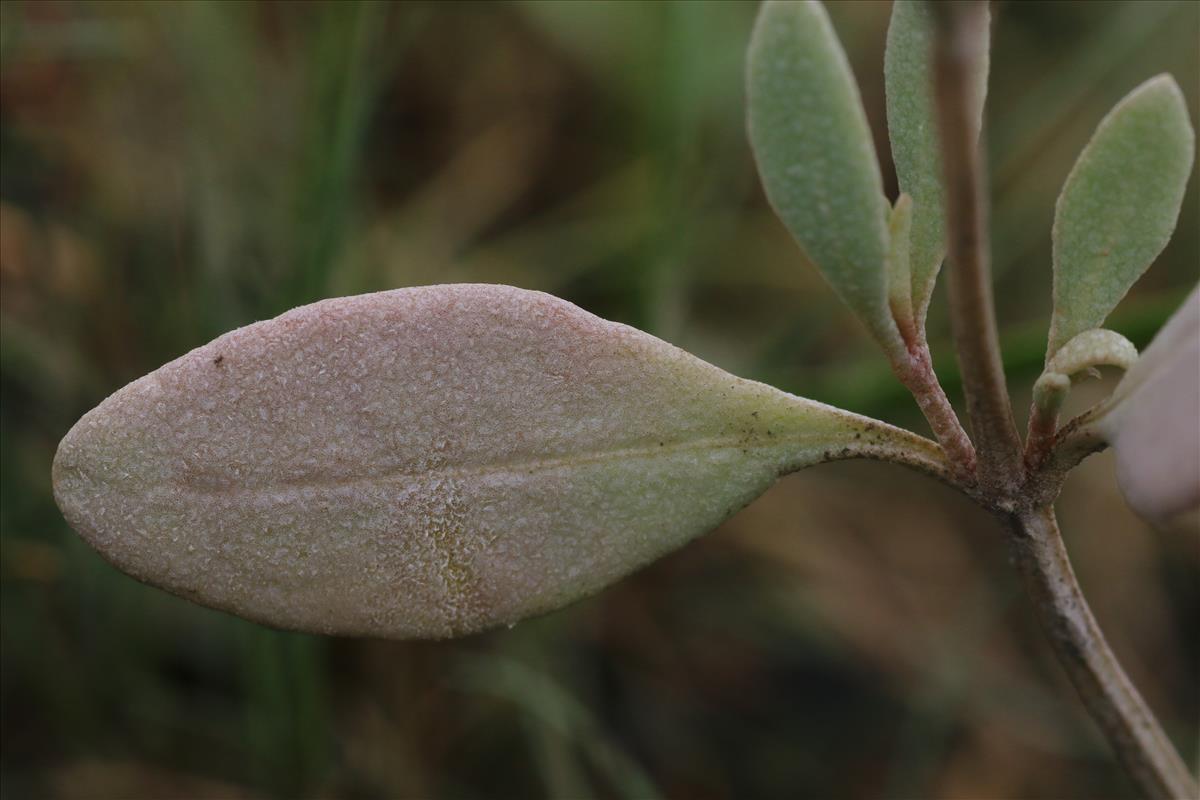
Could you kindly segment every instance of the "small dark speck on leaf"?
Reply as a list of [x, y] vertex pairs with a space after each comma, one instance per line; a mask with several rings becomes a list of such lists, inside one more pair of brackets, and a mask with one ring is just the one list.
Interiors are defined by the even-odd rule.
[[224, 355], [219, 355], [213, 359], [213, 364], [219, 366], [224, 360]]

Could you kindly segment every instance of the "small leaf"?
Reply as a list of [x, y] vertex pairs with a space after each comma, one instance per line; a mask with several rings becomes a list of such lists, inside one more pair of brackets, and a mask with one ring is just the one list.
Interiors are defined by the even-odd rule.
[[1115, 450], [1118, 482], [1131, 507], [1142, 517], [1159, 523], [1200, 506], [1200, 288], [1196, 289], [1173, 316], [1126, 375], [1114, 393], [1112, 408], [1100, 421], [1098, 427]]
[[[932, 7], [924, 0], [897, 0], [893, 3], [885, 53], [885, 82], [889, 131], [894, 162], [901, 191], [912, 196], [914, 204], [910, 251], [912, 299], [918, 326], [923, 324], [936, 279], [946, 252], [943, 179], [939, 137], [934, 105], [932, 56], [934, 25]], [[981, 125], [987, 88], [988, 60], [985, 54], [980, 72], [974, 78], [976, 136]], [[981, 27], [973, 32], [979, 52], [989, 53], [989, 14], [977, 15]]]
[[1082, 333], [1074, 337], [1056, 352], [1047, 365], [1047, 372], [1057, 372], [1069, 377], [1099, 366], [1114, 366], [1126, 371], [1136, 362], [1138, 355], [1135, 346], [1123, 336], [1113, 331], [1105, 329], [1093, 329]]
[[898, 198], [890, 214], [888, 223], [889, 237], [888, 270], [889, 303], [893, 317], [906, 339], [915, 331], [915, 321], [912, 301], [910, 263], [910, 241], [913, 207], [912, 200], [909, 195], [902, 193]]
[[1093, 374], [1098, 366], [1114, 366], [1126, 371], [1137, 361], [1138, 355], [1135, 346], [1122, 335], [1108, 329], [1093, 329], [1075, 336], [1054, 354], [1034, 386], [1034, 404], [1047, 413], [1057, 414], [1071, 386], [1072, 378], [1078, 374]]
[[768, 199], [792, 235], [842, 298], [886, 348], [902, 345], [888, 306], [887, 267], [889, 205], [883, 193], [881, 176], [871, 134], [851, 69], [821, 3], [769, 1], [762, 5], [749, 48], [747, 72], [750, 139]]
[[1193, 159], [1194, 136], [1182, 94], [1171, 76], [1161, 75], [1141, 85], [1119, 102], [1101, 123], [1069, 175], [1058, 200], [1053, 234], [1054, 304], [1047, 358], [1081, 331], [1100, 327], [1127, 291], [1165, 247], [1175, 227]]
[[103, 556], [133, 576], [202, 603], [273, 625], [317, 632], [402, 637], [438, 637], [474, 631], [562, 606], [603, 586], [717, 525], [762, 492], [781, 474], [824, 460], [872, 453], [944, 472], [937, 446], [915, 435], [727, 374], [645, 333], [605, 321], [548, 295], [500, 286], [458, 285], [408, 289], [324, 301], [227, 334], [123, 388], [81, 419], [61, 442], [53, 467], [56, 500], [67, 519]]

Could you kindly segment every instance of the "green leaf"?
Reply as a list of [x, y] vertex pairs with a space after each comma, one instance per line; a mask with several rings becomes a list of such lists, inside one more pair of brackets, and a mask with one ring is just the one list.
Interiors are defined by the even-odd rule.
[[1034, 385], [1033, 393], [1035, 406], [1053, 415], [1058, 413], [1075, 376], [1093, 374], [1099, 366], [1113, 366], [1127, 371], [1138, 359], [1138, 353], [1134, 345], [1123, 336], [1113, 331], [1104, 329], [1092, 329], [1075, 336], [1061, 348], [1049, 359], [1043, 372]]
[[1138, 278], [1165, 247], [1175, 227], [1193, 160], [1194, 138], [1182, 92], [1170, 76], [1160, 75], [1141, 85], [1119, 102], [1100, 124], [1069, 175], [1058, 201], [1053, 233], [1054, 305], [1047, 356], [1052, 356], [1064, 343], [1085, 330], [1099, 327]]
[[[933, 13], [929, 3], [922, 0], [896, 0], [893, 4], [885, 54], [885, 82], [889, 131], [894, 162], [901, 191], [912, 196], [914, 205], [909, 254], [913, 305], [918, 326], [923, 324], [937, 276], [946, 253], [943, 178], [938, 129], [934, 107], [932, 53], [934, 30]], [[975, 120], [978, 136], [987, 91], [988, 61], [985, 56], [979, 74], [975, 76]], [[985, 54], [989, 52], [989, 16], [985, 14], [979, 17], [982, 26], [974, 33], [977, 48]]]
[[888, 272], [889, 304], [894, 318], [903, 334], [911, 333], [914, 324], [914, 314], [912, 306], [910, 263], [910, 241], [913, 207], [911, 196], [901, 193], [891, 210], [888, 223], [889, 237]]
[[772, 0], [761, 7], [749, 49], [747, 73], [750, 139], [768, 199], [790, 232], [844, 301], [856, 312], [886, 349], [897, 345], [901, 339], [888, 307], [887, 268], [889, 205], [883, 193], [880, 171], [869, 127], [852, 72], [823, 7], [818, 2], [779, 2]]
[[442, 637], [508, 623], [579, 599], [712, 528], [763, 492], [780, 475], [820, 461], [863, 455], [895, 458], [939, 474], [945, 472], [936, 445], [912, 434], [730, 375], [652, 336], [603, 320], [548, 295], [500, 286], [457, 285], [407, 289], [319, 302], [222, 336], [121, 389], [81, 419], [61, 442], [53, 467], [55, 497], [69, 523], [104, 557], [133, 576], [204, 604], [280, 627], [328, 633], [402, 637]]

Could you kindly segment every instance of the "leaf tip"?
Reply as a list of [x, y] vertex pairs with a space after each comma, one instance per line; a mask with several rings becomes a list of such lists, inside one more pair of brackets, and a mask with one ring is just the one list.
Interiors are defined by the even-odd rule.
[[1161, 73], [1148, 79], [1131, 91], [1114, 108], [1109, 116], [1115, 116], [1119, 111], [1131, 107], [1150, 106], [1156, 104], [1163, 106], [1163, 110], [1174, 116], [1170, 123], [1179, 125], [1180, 130], [1184, 132], [1189, 142], [1194, 142], [1194, 133], [1187, 107], [1187, 101], [1180, 86], [1171, 73]]
[[1131, 92], [1131, 96], [1139, 96], [1144, 93], [1157, 92], [1163, 92], [1184, 103], [1184, 97], [1181, 89], [1172, 75], [1164, 72], [1149, 78]]

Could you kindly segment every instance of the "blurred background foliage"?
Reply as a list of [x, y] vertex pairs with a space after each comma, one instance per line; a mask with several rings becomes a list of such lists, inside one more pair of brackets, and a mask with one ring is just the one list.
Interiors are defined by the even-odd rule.
[[[994, 522], [939, 485], [883, 464], [833, 464], [790, 477], [715, 533], [590, 600], [514, 628], [442, 644], [319, 638], [273, 631], [180, 601], [115, 572], [68, 529], [53, 503], [48, 476], [56, 443], [80, 415], [127, 382], [230, 329], [327, 296], [438, 282], [501, 282], [553, 292], [603, 316], [640, 326], [736, 373], [923, 431], [923, 422], [866, 337], [766, 209], [743, 131], [742, 61], [755, 5], [729, 2], [303, 3], [4, 2], [0, 7], [0, 244], [2, 773], [3, 797], [270, 797], [1089, 798], [1133, 795], [1035, 628]], [[1057, 190], [1100, 117], [1128, 90], [1160, 71], [1175, 74], [1196, 117], [1200, 4], [1190, 2], [1013, 2], [997, 4], [988, 113], [996, 287], [1012, 390], [1021, 416], [1043, 355], [1050, 291], [1050, 227]], [[1114, 647], [1181, 749], [1195, 759], [1200, 708], [1200, 548], [1195, 528], [1152, 531], [1131, 516], [1114, 490], [1110, 459], [1097, 456], [1070, 480], [1059, 507], [1080, 578]], [[1200, 262], [1195, 176], [1173, 241], [1112, 322], [1141, 346], [1197, 280]], [[891, 194], [896, 187], [886, 145], [881, 65], [888, 3], [852, 2], [829, 7], [859, 79]], [[930, 318], [940, 374], [955, 395], [955, 370], [939, 295]], [[1076, 404], [1105, 390], [1112, 377], [1077, 392]]]

